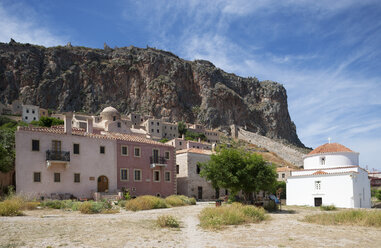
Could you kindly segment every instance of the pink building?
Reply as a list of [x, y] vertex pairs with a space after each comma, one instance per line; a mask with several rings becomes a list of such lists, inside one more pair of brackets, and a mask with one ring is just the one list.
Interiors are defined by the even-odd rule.
[[[134, 195], [148, 194], [165, 196], [176, 193], [176, 180], [174, 170], [175, 159], [173, 147], [137, 136], [132, 135], [111, 133], [95, 134], [92, 127], [92, 120], [88, 119], [87, 129], [72, 128], [72, 114], [66, 114], [64, 127], [43, 128], [39, 127], [19, 127], [16, 133], [16, 192], [38, 197], [52, 197], [52, 195], [71, 195], [81, 198], [92, 198], [95, 192], [118, 192], [124, 187], [131, 190]], [[138, 178], [140, 170], [140, 180], [133, 180]], [[132, 175], [136, 170], [136, 178]], [[163, 155], [166, 159], [162, 160]]]
[[151, 140], [145, 139], [135, 135], [135, 137], [121, 134], [113, 134], [113, 137], [117, 138], [117, 155], [118, 189], [124, 188], [129, 191], [132, 196], [145, 195], [169, 196], [176, 193], [175, 151], [174, 147]]

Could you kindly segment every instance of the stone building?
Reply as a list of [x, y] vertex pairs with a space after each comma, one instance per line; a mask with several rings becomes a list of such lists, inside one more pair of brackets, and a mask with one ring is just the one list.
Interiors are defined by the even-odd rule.
[[175, 138], [165, 143], [174, 146], [176, 151], [190, 148], [194, 148], [204, 150], [212, 150], [212, 144], [206, 142], [186, 140], [183, 138]]
[[22, 121], [27, 122], [25, 123], [29, 123], [32, 121], [38, 121], [40, 116], [39, 115], [39, 106], [31, 105], [22, 105]]
[[180, 150], [176, 152], [176, 156], [177, 186], [177, 190], [178, 194], [186, 195], [186, 196], [195, 198], [198, 200], [210, 200], [218, 198], [226, 195], [227, 191], [223, 189], [216, 190], [212, 187], [211, 183], [206, 181], [204, 178], [200, 177], [200, 168], [198, 164], [200, 162], [205, 162], [209, 161], [212, 151], [208, 150], [204, 150], [193, 148], [186, 149]]

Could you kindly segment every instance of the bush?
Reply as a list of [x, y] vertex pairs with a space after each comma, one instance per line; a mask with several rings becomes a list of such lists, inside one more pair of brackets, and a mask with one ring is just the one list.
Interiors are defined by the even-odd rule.
[[215, 208], [204, 208], [201, 212], [199, 216], [200, 222], [200, 226], [204, 228], [212, 228], [217, 229], [224, 225], [237, 225], [245, 223], [257, 223], [266, 219], [265, 212], [263, 208], [257, 208], [253, 206], [243, 205], [239, 203], [233, 203], [233, 204]]
[[65, 203], [63, 201], [59, 200], [46, 200], [48, 201], [43, 201], [41, 204], [41, 206], [55, 209], [59, 209], [64, 208]]
[[33, 210], [37, 209], [37, 208], [40, 204], [40, 202], [30, 201], [26, 202], [23, 202], [22, 209], [29, 210]]
[[2, 202], [0, 202], [0, 216], [17, 216], [22, 215], [22, 214], [21, 210], [23, 206], [23, 201], [21, 198], [17, 197], [13, 197], [8, 199], [7, 199]]
[[189, 198], [183, 195], [172, 195], [165, 198], [166, 203], [171, 206], [173, 207], [189, 205], [194, 205], [196, 204], [196, 200], [193, 198]]
[[103, 202], [85, 201], [87, 202], [82, 203], [79, 208], [79, 211], [84, 214], [93, 214], [100, 213], [104, 210], [108, 209], [105, 203]]
[[170, 215], [163, 215], [158, 217], [156, 223], [161, 227], [165, 227], [178, 228], [179, 226], [179, 221], [174, 217]]
[[121, 201], [118, 201], [117, 205], [121, 207], [121, 208], [125, 208], [126, 202], [128, 201], [124, 200], [119, 200]]
[[379, 190], [375, 193], [375, 197], [379, 200], [381, 201], [381, 190]]
[[276, 201], [271, 200], [266, 204], [264, 205], [264, 209], [269, 212], [274, 212], [279, 210], [279, 205], [274, 202]]
[[163, 208], [167, 208], [169, 207], [167, 203], [166, 203], [164, 199], [158, 197], [147, 195], [143, 195], [145, 196], [140, 196], [134, 199], [127, 201], [125, 206], [127, 210], [136, 211], [141, 210], [145, 210]]
[[322, 211], [330, 211], [337, 210], [337, 208], [333, 205], [321, 205], [320, 208]]
[[325, 225], [351, 225], [364, 226], [381, 227], [381, 211], [377, 210], [345, 210], [340, 212], [334, 213], [324, 213], [306, 216], [303, 221]]

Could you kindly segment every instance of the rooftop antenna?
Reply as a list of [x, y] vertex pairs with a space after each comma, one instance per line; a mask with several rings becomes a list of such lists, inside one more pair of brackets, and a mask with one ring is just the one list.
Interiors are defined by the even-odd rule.
[[328, 137], [328, 142], [330, 145], [331, 141], [331, 137]]

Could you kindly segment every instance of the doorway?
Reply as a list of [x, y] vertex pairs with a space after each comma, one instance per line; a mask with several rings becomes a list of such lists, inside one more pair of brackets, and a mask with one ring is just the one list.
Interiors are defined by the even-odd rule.
[[314, 203], [315, 207], [320, 207], [322, 204], [322, 198], [321, 197], [318, 197], [314, 198]]
[[98, 179], [98, 187], [97, 192], [104, 192], [108, 191], [108, 178], [105, 176], [99, 176]]
[[198, 187], [198, 199], [202, 199], [202, 194], [203, 188], [202, 187]]

